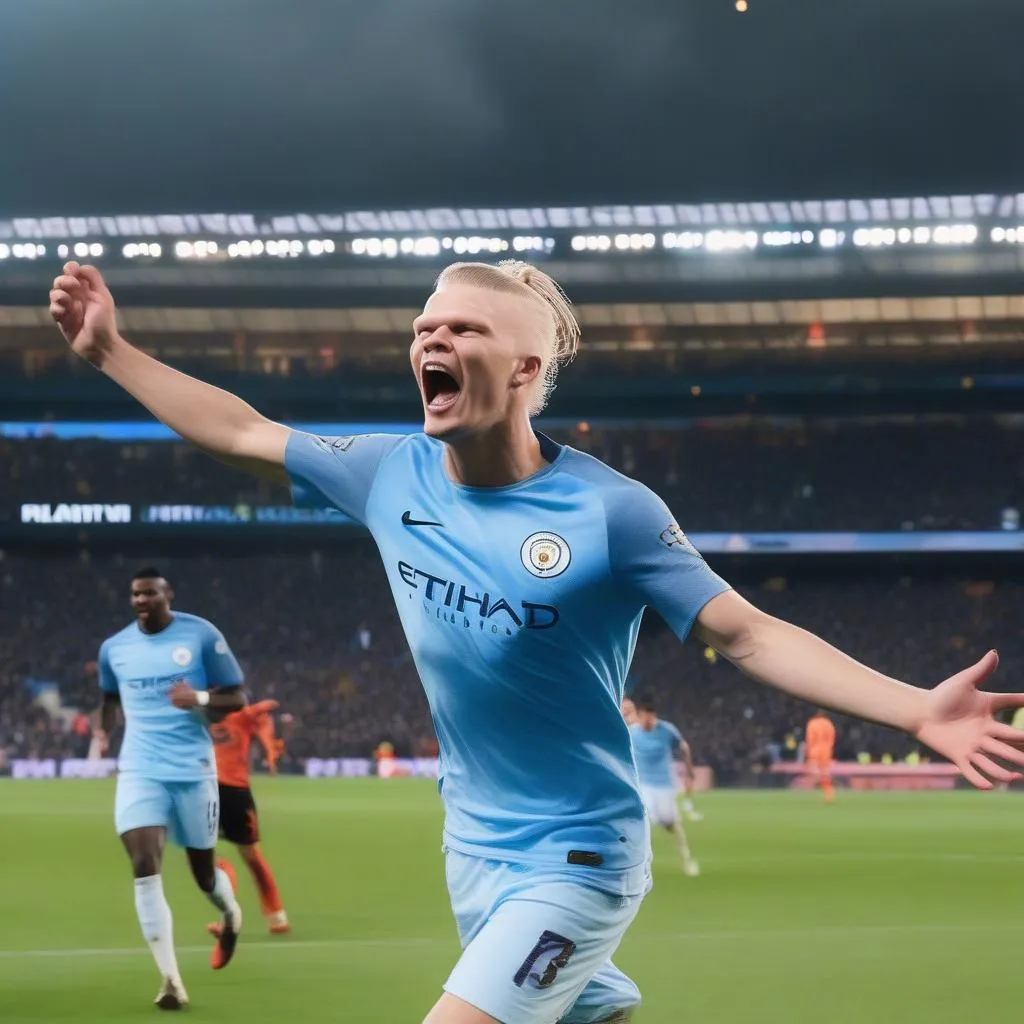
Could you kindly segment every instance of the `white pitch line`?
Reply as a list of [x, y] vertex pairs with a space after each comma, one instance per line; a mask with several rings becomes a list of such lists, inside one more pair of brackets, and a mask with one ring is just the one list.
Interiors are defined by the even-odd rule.
[[[947, 923], [835, 925], [805, 928], [714, 930], [636, 935], [630, 942], [702, 941], [752, 939], [840, 938], [882, 934], [900, 934], [1015, 933], [1024, 932], [1024, 922], [999, 924], [995, 923], [963, 924]], [[415, 947], [454, 943], [446, 939], [396, 937], [392, 938], [346, 938], [315, 940], [261, 940], [240, 943], [239, 952], [272, 949], [276, 951], [362, 947], [371, 948]], [[0, 960], [114, 957], [149, 955], [148, 947], [141, 946], [19, 950], [0, 950]], [[209, 952], [210, 945], [178, 947], [177, 953], [188, 954]]]

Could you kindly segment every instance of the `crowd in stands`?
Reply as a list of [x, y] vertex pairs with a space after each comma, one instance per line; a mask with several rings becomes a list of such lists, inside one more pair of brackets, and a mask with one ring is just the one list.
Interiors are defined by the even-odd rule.
[[[368, 757], [381, 740], [393, 743], [399, 756], [430, 755], [436, 748], [428, 709], [407, 649], [376, 550], [366, 538], [357, 538], [324, 553], [179, 556], [159, 563], [177, 591], [177, 607], [209, 618], [222, 629], [245, 669], [249, 691], [254, 699], [273, 697], [298, 720], [284, 769], [299, 770], [307, 757]], [[0, 758], [80, 756], [88, 742], [79, 716], [58, 720], [35, 702], [29, 681], [56, 682], [63, 703], [88, 712], [99, 703], [95, 659], [100, 642], [129, 621], [128, 583], [138, 563], [113, 556], [82, 553], [77, 557], [8, 554], [0, 560]], [[763, 609], [804, 626], [881, 671], [920, 685], [934, 684], [996, 646], [1003, 659], [995, 685], [1018, 686], [1024, 671], [1024, 642], [1019, 625], [1024, 583], [967, 583], [950, 580], [851, 580], [824, 582], [775, 578], [737, 587]], [[630, 685], [657, 696], [664, 717], [679, 724], [691, 741], [697, 762], [712, 766], [720, 783], [744, 780], [798, 737], [811, 709], [752, 682], [693, 639], [682, 646], [655, 616], [650, 616], [638, 646]], [[905, 757], [914, 741], [885, 729], [840, 719], [837, 756]]]
[[[674, 427], [606, 429], [582, 424], [571, 430], [552, 430], [553, 436], [593, 454], [662, 494], [687, 532], [999, 529], [1017, 521], [1024, 502], [1024, 423], [980, 416], [911, 421], [846, 420], [764, 421], [715, 420]], [[0, 481], [4, 482], [0, 518], [16, 519], [21, 502], [286, 504], [285, 491], [224, 468], [192, 449], [173, 443], [125, 444], [92, 440], [0, 440]]]

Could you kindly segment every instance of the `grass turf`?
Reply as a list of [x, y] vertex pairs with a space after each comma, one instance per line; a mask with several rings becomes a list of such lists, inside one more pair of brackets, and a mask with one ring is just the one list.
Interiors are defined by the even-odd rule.
[[[688, 827], [703, 873], [697, 880], [681, 876], [670, 837], [655, 835], [655, 886], [615, 960], [639, 982], [646, 999], [636, 1024], [779, 1024], [857, 1024], [1018, 1020], [1018, 954], [1024, 923], [1015, 913], [1023, 858], [1020, 797], [1012, 793], [844, 794], [831, 807], [809, 794], [718, 792], [699, 801], [707, 820]], [[239, 863], [241, 898], [249, 916], [236, 960], [217, 975], [208, 966], [210, 908], [188, 880], [182, 856], [171, 848], [164, 873], [193, 1021], [327, 1024], [419, 1024], [459, 952], [443, 886], [439, 806], [432, 784], [422, 781], [257, 779], [265, 850], [278, 878], [295, 932], [279, 939], [264, 934], [252, 884]], [[138, 932], [128, 865], [112, 831], [113, 783], [81, 781], [0, 782], [0, 1022], [152, 1022], [159, 978]]]

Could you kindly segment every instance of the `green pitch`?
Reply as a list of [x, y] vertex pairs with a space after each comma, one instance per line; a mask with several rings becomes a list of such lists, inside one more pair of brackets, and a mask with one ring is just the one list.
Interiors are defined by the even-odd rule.
[[[646, 995], [636, 1024], [820, 1024], [925, 1023], [1020, 1019], [1019, 961], [1024, 921], [1018, 913], [1024, 857], [1024, 806], [1015, 794], [842, 795], [832, 807], [806, 794], [720, 792], [701, 799], [706, 821], [688, 827], [703, 873], [697, 880], [682, 877], [668, 836], [656, 835], [655, 887], [616, 959]], [[191, 886], [178, 851], [171, 850], [165, 872], [192, 1021], [295, 1024], [419, 1024], [459, 952], [444, 892], [438, 799], [429, 781], [256, 780], [267, 854], [277, 874], [295, 932], [280, 939], [264, 934], [250, 879], [239, 869], [247, 928], [233, 965], [217, 975], [207, 967], [209, 907]], [[112, 782], [0, 782], [0, 1023], [154, 1021], [158, 976], [137, 929], [128, 865], [112, 832]]]

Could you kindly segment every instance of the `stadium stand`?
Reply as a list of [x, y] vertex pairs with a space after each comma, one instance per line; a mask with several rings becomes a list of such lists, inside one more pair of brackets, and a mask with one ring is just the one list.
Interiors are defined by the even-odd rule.
[[[391, 740], [400, 755], [429, 755], [435, 748], [428, 710], [404, 641], [375, 548], [367, 539], [356, 538], [330, 551], [237, 557], [198, 555], [166, 559], [161, 563], [177, 589], [179, 607], [210, 617], [223, 629], [243, 664], [253, 696], [277, 698], [300, 721], [284, 769], [300, 770], [305, 757], [366, 757], [381, 740]], [[895, 578], [827, 580], [769, 578], [738, 583], [739, 590], [768, 611], [805, 626], [882, 671], [921, 685], [935, 683], [995, 646], [1004, 660], [997, 682], [1008, 685], [1024, 673], [1024, 648], [1016, 619], [1024, 597], [1024, 584], [1005, 582], [968, 583], [947, 579]], [[75, 756], [84, 741], [72, 728], [73, 719], [54, 719], [35, 703], [29, 686], [40, 681], [57, 683], [63, 704], [90, 711], [98, 703], [94, 661], [99, 641], [131, 619], [125, 591], [136, 561], [82, 551], [77, 555], [9, 555], [0, 562], [0, 758]], [[655, 616], [649, 616], [634, 662], [632, 685], [659, 693], [665, 717], [679, 722], [690, 736], [697, 759], [713, 767], [719, 784], [747, 780], [774, 756], [791, 756], [808, 708], [750, 682], [695, 641], [681, 646]], [[888, 730], [845, 721], [840, 723], [838, 757], [907, 755], [913, 742]]]
[[[710, 531], [1000, 529], [1006, 510], [1024, 506], [1024, 425], [1018, 417], [971, 416], [928, 419], [776, 420], [724, 419], [691, 423], [688, 428], [598, 429], [551, 430], [556, 438], [583, 449], [656, 489], [689, 532]], [[280, 504], [284, 492], [218, 466], [202, 453], [172, 443], [120, 444], [90, 440], [0, 440], [0, 475], [6, 500], [0, 519], [23, 502], [64, 501]]]

